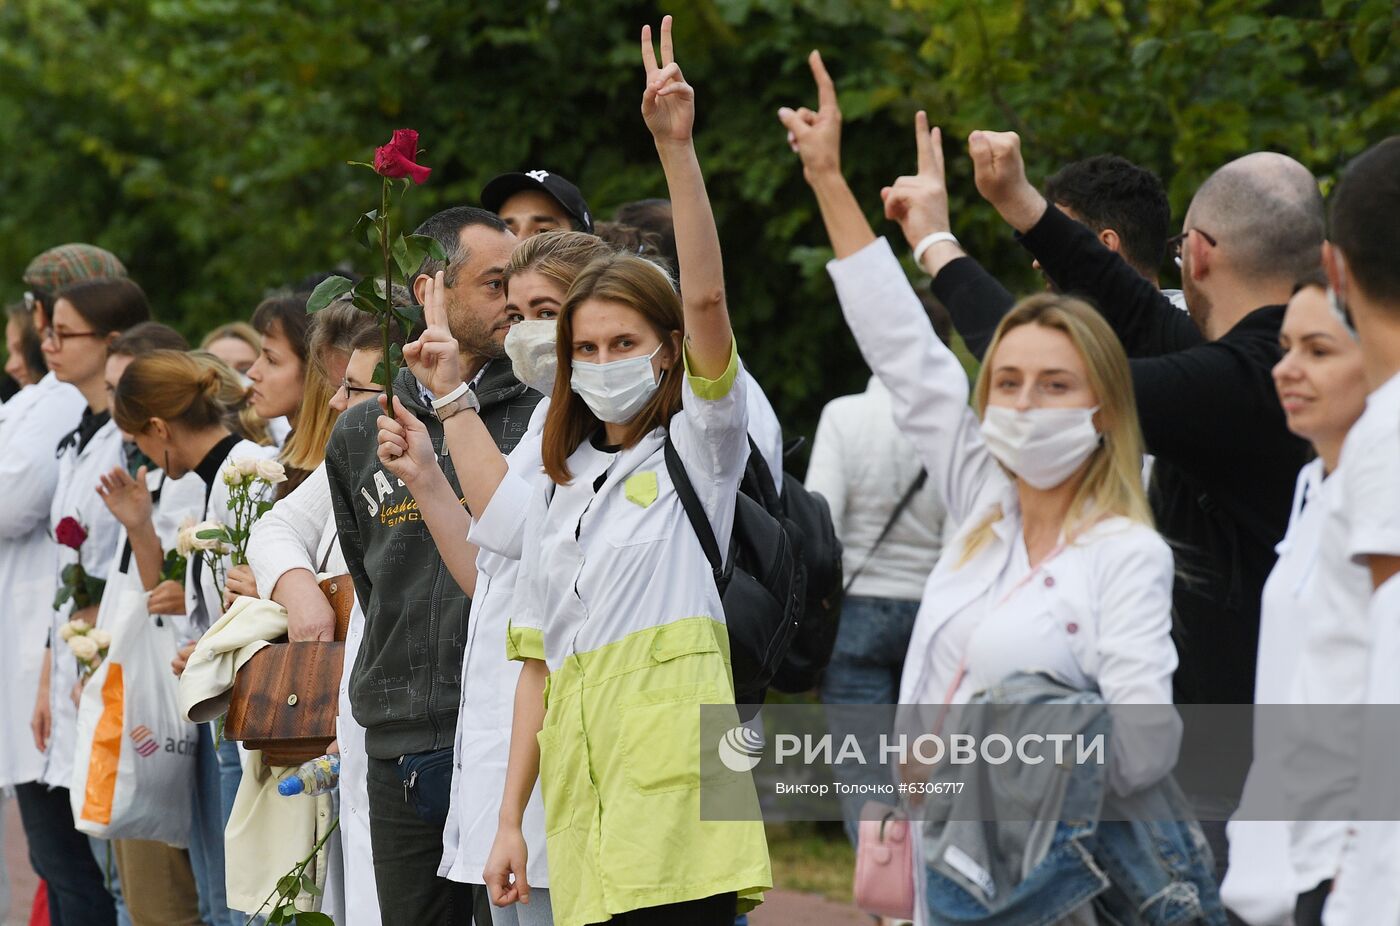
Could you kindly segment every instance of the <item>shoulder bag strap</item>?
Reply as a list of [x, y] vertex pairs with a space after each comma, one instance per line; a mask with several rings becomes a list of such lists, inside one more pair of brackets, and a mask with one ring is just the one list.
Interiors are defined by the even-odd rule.
[[863, 560], [846, 582], [843, 593], [848, 593], [853, 585], [868, 565], [896, 522], [906, 509], [917, 492], [921, 490], [927, 481], [928, 473], [926, 468], [921, 468], [920, 472], [904, 493], [891, 513], [887, 521]]

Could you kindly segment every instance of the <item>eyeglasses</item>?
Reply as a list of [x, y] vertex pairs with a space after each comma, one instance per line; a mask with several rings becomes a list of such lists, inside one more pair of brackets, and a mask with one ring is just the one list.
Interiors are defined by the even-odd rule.
[[93, 331], [72, 332], [60, 330], [51, 326], [46, 326], [42, 333], [42, 340], [46, 342], [52, 342], [55, 350], [61, 350], [65, 340], [86, 338], [90, 337], [95, 338], [104, 337], [101, 333]]
[[1182, 265], [1182, 248], [1190, 233], [1194, 232], [1201, 236], [1210, 246], [1215, 247], [1219, 244], [1213, 236], [1197, 228], [1190, 228], [1168, 239], [1167, 243], [1169, 251], [1173, 256], [1174, 262], [1179, 269]]
[[364, 387], [351, 385], [348, 380], [344, 380], [338, 389], [343, 390], [348, 394], [355, 393], [362, 393], [372, 395], [376, 395], [383, 394], [385, 390], [379, 387]]

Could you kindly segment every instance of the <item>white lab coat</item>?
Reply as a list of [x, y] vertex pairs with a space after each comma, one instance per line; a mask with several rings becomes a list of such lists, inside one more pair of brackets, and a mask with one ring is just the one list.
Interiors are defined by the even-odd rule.
[[[184, 631], [180, 636], [187, 641], [197, 641], [223, 613], [222, 596], [217, 587], [212, 571], [205, 562], [198, 570], [199, 591], [195, 587], [196, 575], [192, 556], [186, 574], [186, 618], [176, 623]], [[196, 520], [213, 520], [226, 524], [232, 523], [232, 512], [228, 509], [229, 489], [216, 471], [207, 501]], [[245, 458], [269, 459], [276, 457], [278, 450], [274, 447], [264, 447], [247, 440], [242, 440], [233, 446], [221, 464]], [[222, 569], [227, 570], [231, 558], [225, 555]], [[201, 594], [205, 607], [203, 614], [200, 608]]]
[[[500, 804], [506, 780], [515, 693], [522, 664], [507, 658], [507, 633], [513, 608], [519, 564], [517, 547], [512, 558], [483, 549], [477, 559], [478, 577], [470, 611], [463, 661], [450, 810], [443, 832], [443, 854], [438, 875], [461, 883], [484, 884], [483, 872], [496, 834]], [[536, 407], [525, 436], [508, 457], [509, 476], [497, 490], [483, 519], [491, 518], [482, 531], [523, 537], [524, 514], [536, 492], [545, 492], [550, 482], [542, 470], [541, 437], [549, 400], [546, 396]], [[543, 806], [537, 781], [526, 807], [521, 826], [528, 850], [526, 876], [531, 887], [549, 888]]]
[[[345, 642], [344, 665], [338, 697], [337, 733], [341, 759], [340, 784], [340, 854], [342, 861], [344, 914], [336, 920], [350, 926], [377, 926], [381, 919], [370, 838], [365, 729], [354, 720], [349, 701], [350, 671], [364, 635], [364, 616], [357, 599], [353, 608]], [[348, 570], [339, 545], [327, 476], [323, 462], [296, 488], [253, 526], [248, 553], [260, 594], [268, 598], [282, 576], [293, 569], [306, 569], [315, 574], [340, 575]], [[328, 889], [327, 904], [335, 900]]]
[[34, 746], [30, 729], [42, 662], [48, 655], [45, 643], [49, 636], [51, 608], [57, 585], [55, 546], [49, 533], [52, 504], [59, 476], [54, 453], [58, 442], [77, 425], [85, 403], [79, 390], [49, 374], [12, 397], [0, 410], [0, 528], [0, 638], [5, 641], [0, 647], [0, 747], [0, 789], [39, 779], [45, 758]]
[[[1263, 588], [1255, 689], [1256, 704], [1291, 704], [1293, 680], [1307, 624], [1318, 605], [1316, 584], [1322, 525], [1326, 507], [1326, 492], [1336, 484], [1324, 481], [1323, 463], [1319, 458], [1302, 467], [1298, 476], [1292, 512], [1284, 538], [1276, 546], [1278, 558]], [[1289, 823], [1280, 820], [1240, 819], [1228, 823], [1229, 863], [1220, 893], [1224, 904], [1251, 926], [1291, 926], [1297, 894], [1296, 876], [1289, 848]], [[1283, 799], [1280, 780], [1279, 729], [1264, 729], [1284, 718], [1276, 709], [1256, 714], [1254, 758], [1241, 801], [1241, 815], [1251, 816], [1250, 807], [1279, 807]]]
[[[82, 564], [89, 575], [105, 579], [114, 561], [120, 526], [96, 491], [101, 476], [124, 464], [121, 434], [114, 422], [108, 421], [79, 453], [73, 444], [59, 457], [58, 482], [51, 507], [49, 531], [53, 531], [64, 517], [74, 517], [86, 527], [88, 535], [82, 550]], [[50, 701], [53, 718], [45, 768], [40, 780], [52, 787], [68, 788], [72, 776], [77, 714], [70, 694], [78, 678], [78, 664], [57, 631], [69, 618], [73, 609], [70, 600], [57, 610], [50, 609], [53, 665], [51, 670]], [[55, 543], [54, 581], [63, 567], [78, 560], [77, 552]]]
[[[882, 237], [850, 257], [827, 264], [846, 319], [869, 366], [890, 391], [898, 424], [918, 450], [948, 513], [961, 527], [928, 580], [911, 639], [901, 682], [900, 703], [911, 705], [966, 701], [973, 692], [967, 681], [952, 692], [959, 653], [940, 652], [960, 645], [939, 634], [956, 619], [1018, 621], [1058, 636], [1081, 674], [1097, 686], [1108, 704], [1171, 704], [1171, 680], [1178, 661], [1170, 635], [1173, 562], [1168, 545], [1151, 528], [1116, 517], [1100, 523], [1031, 574], [1035, 579], [1019, 588], [1010, 565], [1024, 549], [1016, 484], [985, 447], [976, 416], [968, 409], [968, 379], [953, 354], [938, 340], [888, 243]], [[1147, 723], [1140, 718], [1113, 739], [1108, 781], [1119, 793], [1128, 793], [1156, 782], [1175, 765], [1181, 727], [1175, 711], [1163, 711]], [[959, 566], [965, 538], [998, 506], [1003, 516], [993, 524], [994, 539], [969, 562]], [[920, 859], [916, 862], [916, 922], [926, 922]], [[1036, 672], [1044, 667], [1029, 663], [1021, 668]]]

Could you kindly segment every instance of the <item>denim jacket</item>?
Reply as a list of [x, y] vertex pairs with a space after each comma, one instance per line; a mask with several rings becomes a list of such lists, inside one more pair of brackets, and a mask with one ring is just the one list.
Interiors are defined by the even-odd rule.
[[[1199, 922], [1212, 926], [1226, 926], [1227, 920], [1212, 873], [1213, 857], [1183, 795], [1169, 776], [1124, 798], [1111, 792], [1104, 762], [1075, 761], [1078, 740], [1065, 748], [1065, 763], [1047, 760], [1037, 765], [1026, 762], [939, 764], [930, 780], [958, 784], [957, 798], [929, 796], [922, 813], [928, 921], [934, 924], [995, 924], [999, 926], [1040, 926], [1057, 922], [1091, 899], [1100, 922], [1121, 926], [1174, 926]], [[1002, 734], [1016, 744], [1022, 734], [1070, 733], [1089, 744], [1102, 735], [1102, 757], [1107, 760], [1114, 718], [1098, 692], [1073, 690], [1045, 675], [1020, 673], [977, 695], [968, 707], [950, 716], [949, 730], [971, 735], [981, 744], [989, 734]]]

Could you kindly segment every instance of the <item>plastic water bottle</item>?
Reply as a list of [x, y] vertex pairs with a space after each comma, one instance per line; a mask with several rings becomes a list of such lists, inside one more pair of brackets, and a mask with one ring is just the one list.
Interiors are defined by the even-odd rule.
[[278, 783], [279, 795], [291, 797], [300, 794], [317, 795], [334, 789], [338, 783], [340, 768], [340, 756], [335, 754], [329, 754], [311, 760], [301, 765], [289, 776]]

